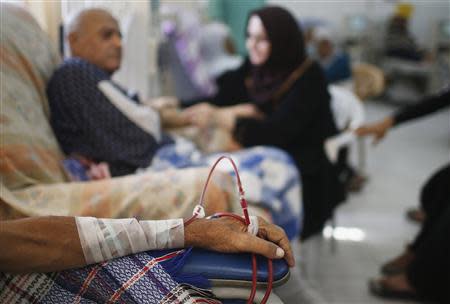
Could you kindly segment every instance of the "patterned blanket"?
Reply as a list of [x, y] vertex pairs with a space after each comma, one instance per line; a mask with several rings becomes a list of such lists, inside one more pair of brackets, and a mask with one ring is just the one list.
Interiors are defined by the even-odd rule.
[[171, 268], [171, 264], [185, 251], [175, 251], [159, 257], [154, 257], [148, 252], [132, 255], [81, 268], [54, 273], [36, 273], [20, 275], [15, 275], [0, 273], [0, 303], [118, 303], [160, 303], [221, 303], [207, 289], [200, 289], [188, 284], [176, 282], [166, 268]]
[[[277, 148], [265, 146], [257, 146], [228, 154], [236, 163], [242, 182], [246, 198], [252, 205], [260, 206], [269, 211], [273, 222], [284, 229], [289, 239], [293, 239], [300, 234], [302, 218], [302, 206], [300, 178], [295, 163], [287, 153]], [[203, 154], [191, 141], [175, 136], [175, 144], [164, 146], [157, 151], [150, 168], [153, 171], [166, 170], [174, 168], [203, 167], [211, 167], [223, 153]], [[223, 173], [235, 176], [234, 170], [228, 162], [224, 161], [218, 165], [215, 174]]]

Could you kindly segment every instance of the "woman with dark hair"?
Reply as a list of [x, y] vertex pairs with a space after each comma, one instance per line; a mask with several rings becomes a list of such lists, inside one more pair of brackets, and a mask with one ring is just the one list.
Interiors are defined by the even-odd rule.
[[240, 68], [226, 73], [218, 78], [219, 93], [208, 103], [201, 103], [188, 108], [185, 112], [193, 123], [201, 127], [213, 125], [229, 130], [233, 136], [232, 149], [262, 145], [270, 145], [284, 149], [293, 157], [301, 174], [303, 185], [304, 221], [302, 235], [303, 240], [321, 231], [325, 222], [330, 216], [334, 207], [345, 198], [343, 187], [338, 179], [336, 170], [326, 157], [323, 147], [325, 139], [337, 133], [330, 107], [330, 99], [324, 74], [319, 65], [307, 58], [302, 33], [294, 17], [286, 10], [280, 7], [269, 6], [253, 11], [249, 16], [247, 26], [247, 39], [246, 44], [249, 54], [248, 58]]

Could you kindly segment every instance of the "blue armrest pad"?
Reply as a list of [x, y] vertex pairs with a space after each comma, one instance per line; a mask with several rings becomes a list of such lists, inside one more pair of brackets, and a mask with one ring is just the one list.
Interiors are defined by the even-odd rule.
[[[187, 258], [186, 263], [182, 270], [182, 273], [191, 274], [201, 274], [208, 279], [225, 280], [232, 280], [251, 281], [252, 277], [252, 271], [251, 254], [229, 254], [221, 253], [200, 249], [194, 248], [189, 257]], [[282, 260], [273, 260], [273, 275], [274, 281], [284, 278], [289, 271], [289, 267], [283, 258]], [[257, 256], [258, 276], [258, 282], [266, 282], [268, 277], [267, 257]], [[155, 251], [151, 254], [158, 256], [167, 253], [167, 251]]]

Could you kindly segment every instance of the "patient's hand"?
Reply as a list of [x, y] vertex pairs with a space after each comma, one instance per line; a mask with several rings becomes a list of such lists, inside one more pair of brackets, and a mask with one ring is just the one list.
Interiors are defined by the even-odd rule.
[[260, 254], [272, 259], [277, 259], [284, 258], [290, 267], [294, 266], [295, 262], [289, 241], [283, 229], [275, 225], [269, 223], [260, 217], [258, 217], [258, 222], [259, 228], [257, 236], [248, 233], [244, 224], [232, 218], [223, 217], [216, 219], [199, 219], [195, 220], [185, 228], [185, 245], [203, 248], [216, 251], [230, 253], [235, 253], [244, 252]]
[[172, 96], [161, 96], [159, 97], [153, 98], [149, 100], [144, 102], [144, 104], [149, 105], [158, 110], [165, 108], [178, 108], [180, 104], [179, 100], [176, 97]]
[[190, 121], [189, 121], [183, 113], [177, 108], [167, 107], [169, 108], [163, 108], [159, 109], [159, 112], [162, 126], [166, 129], [185, 127], [191, 125]]
[[161, 120], [161, 124], [165, 129], [170, 128], [177, 128], [187, 126], [191, 124], [182, 113], [179, 108], [180, 101], [176, 97], [172, 96], [160, 96], [162, 97], [153, 98], [142, 102], [143, 104], [152, 108], [158, 111]]

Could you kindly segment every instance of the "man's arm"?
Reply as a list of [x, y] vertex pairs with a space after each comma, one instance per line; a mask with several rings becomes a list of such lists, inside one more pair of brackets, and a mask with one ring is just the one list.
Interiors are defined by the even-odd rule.
[[49, 217], [39, 217], [8, 221], [0, 221], [0, 257], [0, 272], [47, 272], [79, 267], [86, 265], [74, 217], [63, 217], [51, 216]]
[[[107, 219], [102, 224], [101, 219], [50, 216], [48, 217], [38, 217], [9, 221], [0, 221], [0, 272], [12, 272], [16, 273], [33, 272], [49, 272], [81, 267], [94, 262], [100, 262], [112, 258], [146, 250], [159, 249], [158, 246], [166, 248], [170, 242], [166, 239], [150, 240], [151, 235], [170, 235], [170, 231], [157, 230], [152, 229], [154, 223], [163, 221], [141, 221], [138, 226], [129, 227], [129, 223], [138, 221], [133, 219], [119, 220]], [[258, 253], [270, 258], [285, 258], [290, 266], [294, 266], [294, 259], [289, 242], [283, 230], [277, 226], [270, 224], [258, 217], [258, 237], [248, 233], [245, 226], [236, 220], [227, 218], [217, 219], [199, 219], [184, 228], [184, 247], [194, 246], [222, 252], [251, 252]], [[80, 223], [79, 219], [92, 219], [91, 222], [105, 231], [97, 230], [80, 232]], [[111, 247], [111, 240], [120, 244], [116, 248], [123, 247], [122, 251], [109, 256], [103, 251], [107, 241], [107, 247]], [[127, 246], [131, 242], [141, 242], [147, 244], [147, 249], [143, 246], [138, 249]], [[115, 239], [105, 232], [117, 231]], [[137, 230], [141, 229], [145, 230], [143, 237]], [[176, 248], [179, 242], [172, 242]]]

